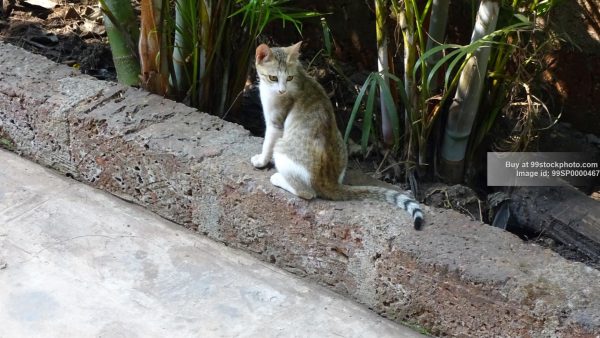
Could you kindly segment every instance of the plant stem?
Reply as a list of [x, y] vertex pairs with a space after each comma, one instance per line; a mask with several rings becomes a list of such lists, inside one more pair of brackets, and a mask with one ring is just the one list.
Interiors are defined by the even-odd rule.
[[139, 81], [140, 67], [137, 55], [137, 44], [139, 37], [139, 30], [137, 26], [136, 19], [131, 2], [127, 1], [113, 0], [100, 0], [101, 7], [103, 11], [104, 22], [110, 44], [118, 80], [121, 83], [127, 85], [137, 85]]
[[[461, 73], [454, 101], [449, 110], [448, 120], [442, 143], [442, 174], [449, 183], [458, 183], [462, 181], [464, 170], [464, 158], [472, 126], [478, 111], [483, 84], [486, 74], [490, 51], [489, 45], [483, 45], [470, 55]], [[482, 0], [477, 15], [476, 22], [471, 39], [472, 43], [493, 32], [496, 26], [499, 10], [499, 2], [492, 0]]]
[[[387, 74], [389, 69], [388, 46], [388, 39], [386, 29], [386, 20], [388, 13], [386, 6], [388, 1], [384, 0], [375, 0], [376, 26], [377, 49], [378, 55], [378, 70], [382, 75], [385, 84], [389, 87], [389, 81]], [[382, 93], [383, 89], [380, 87], [380, 106], [382, 121], [381, 127], [382, 131], [383, 142], [389, 146], [393, 144], [394, 142], [393, 128], [387, 107]]]
[[[449, 0], [433, 0], [432, 8], [430, 17], [428, 39], [426, 49], [427, 51], [443, 43], [445, 35], [447, 23], [448, 15]], [[442, 51], [439, 51], [426, 60], [430, 68], [441, 59]], [[431, 93], [435, 93], [439, 90], [440, 81], [431, 81], [429, 89]]]

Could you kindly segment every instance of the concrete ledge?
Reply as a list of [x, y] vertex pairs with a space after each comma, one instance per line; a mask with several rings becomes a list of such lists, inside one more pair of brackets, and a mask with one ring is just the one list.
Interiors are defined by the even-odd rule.
[[243, 128], [184, 106], [138, 90], [95, 80], [15, 47], [0, 43], [0, 143], [18, 153], [74, 178], [146, 207], [162, 216], [234, 247], [243, 249], [279, 267], [314, 280], [354, 299], [393, 320], [416, 323], [435, 335], [477, 336], [594, 337], [600, 332], [600, 272], [579, 263], [568, 262], [556, 254], [538, 247], [524, 244], [512, 234], [468, 220], [454, 212], [424, 207], [427, 223], [424, 231], [414, 232], [406, 215], [385, 205], [373, 202], [353, 202], [303, 201], [271, 186], [268, 179], [272, 172], [252, 169], [249, 157], [260, 150], [261, 139], [252, 137]]

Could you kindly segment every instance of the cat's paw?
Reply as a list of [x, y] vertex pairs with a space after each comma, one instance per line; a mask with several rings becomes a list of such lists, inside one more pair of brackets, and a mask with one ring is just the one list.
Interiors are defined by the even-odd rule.
[[267, 166], [269, 164], [270, 160], [266, 158], [261, 154], [257, 154], [257, 155], [252, 156], [251, 161], [254, 167], [259, 168], [263, 168]]

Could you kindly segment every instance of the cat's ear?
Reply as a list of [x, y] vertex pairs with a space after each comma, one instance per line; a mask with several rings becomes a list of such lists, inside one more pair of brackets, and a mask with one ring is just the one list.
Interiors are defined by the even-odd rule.
[[302, 41], [299, 42], [289, 47], [288, 48], [288, 60], [286, 61], [290, 62], [297, 61], [299, 57], [299, 53], [301, 45], [302, 45]]
[[269, 47], [265, 44], [262, 44], [257, 47], [256, 52], [256, 63], [259, 64], [270, 59], [272, 53]]

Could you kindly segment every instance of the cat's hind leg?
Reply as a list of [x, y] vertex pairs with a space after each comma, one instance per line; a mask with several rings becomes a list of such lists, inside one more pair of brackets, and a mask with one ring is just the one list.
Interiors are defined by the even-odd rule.
[[316, 194], [312, 188], [307, 186], [302, 182], [292, 177], [285, 177], [279, 172], [272, 175], [270, 179], [271, 183], [276, 186], [285, 190], [301, 198], [309, 200], [315, 198]]
[[304, 199], [311, 199], [317, 196], [310, 184], [311, 178], [309, 171], [302, 165], [293, 160], [285, 154], [276, 151], [273, 156], [276, 168], [278, 172], [271, 177], [271, 182], [272, 184], [290, 192]]

